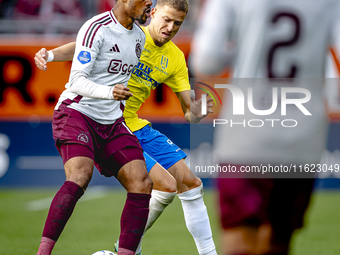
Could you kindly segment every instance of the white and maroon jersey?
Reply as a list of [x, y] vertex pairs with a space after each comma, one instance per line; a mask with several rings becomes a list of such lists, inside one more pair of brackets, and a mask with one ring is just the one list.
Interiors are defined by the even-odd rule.
[[69, 81], [66, 85], [66, 89], [61, 95], [55, 109], [65, 100], [72, 101], [69, 107], [82, 113], [101, 124], [110, 124], [114, 123], [116, 119], [122, 117], [122, 109], [121, 102], [113, 99], [112, 91], [115, 84], [123, 84], [126, 86], [129, 79], [134, 68], [138, 63], [145, 43], [145, 34], [135, 22], [131, 31], [122, 26], [115, 17], [111, 11], [96, 16], [86, 22], [79, 31], [77, 36], [76, 45]]
[[[228, 82], [237, 86], [242, 90], [246, 100], [250, 98], [248, 88], [252, 87], [253, 93], [251, 104], [257, 109], [267, 110], [272, 106], [273, 88], [276, 87], [278, 91], [278, 106], [276, 111], [270, 115], [260, 116], [249, 112], [249, 101], [245, 101], [245, 115], [235, 115], [233, 101], [228, 89], [225, 89], [225, 103], [218, 118], [229, 121], [228, 126], [217, 125], [214, 144], [220, 161], [232, 163], [247, 163], [251, 164], [271, 162], [292, 163], [318, 163], [326, 143], [327, 129], [327, 117], [324, 105], [324, 84], [322, 80], [325, 76], [325, 65], [328, 48], [332, 45], [339, 45], [340, 32], [339, 15], [339, 0], [209, 0], [204, 10], [202, 19], [198, 26], [192, 47], [193, 53], [193, 64], [199, 72], [207, 74], [219, 73], [231, 59], [227, 59], [227, 47], [235, 43], [233, 65], [233, 79]], [[295, 105], [287, 106], [287, 114], [283, 115], [280, 108], [281, 87], [302, 88], [308, 89], [311, 95], [309, 102], [302, 105], [312, 114], [308, 117]], [[283, 127], [280, 122], [285, 119], [295, 119], [299, 124], [295, 127]], [[242, 123], [239, 127], [231, 128], [230, 121]], [[284, 78], [296, 78], [293, 82], [284, 83]], [[251, 119], [251, 126], [260, 126], [263, 120], [265, 126], [256, 128], [248, 126]], [[269, 82], [267, 78], [278, 78], [279, 80]], [[297, 99], [306, 95], [297, 93]]]

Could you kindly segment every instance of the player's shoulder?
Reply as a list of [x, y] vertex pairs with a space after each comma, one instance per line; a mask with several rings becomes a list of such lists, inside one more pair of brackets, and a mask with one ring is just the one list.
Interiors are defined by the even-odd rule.
[[105, 25], [105, 26], [111, 23], [115, 23], [117, 22], [110, 11], [108, 11], [94, 16], [88, 20], [84, 23], [84, 26], [88, 27], [101, 26]]
[[133, 28], [136, 32], [137, 33], [145, 40], [146, 34], [145, 36], [145, 31], [143, 29], [138, 23], [137, 21], [134, 21], [133, 26]]
[[173, 58], [184, 60], [185, 58], [183, 51], [174, 43], [174, 42], [170, 41], [163, 45], [164, 48], [165, 46], [167, 51], [170, 55], [170, 57], [175, 57]]
[[111, 12], [108, 11], [97, 15], [86, 21], [79, 32], [79, 36], [81, 36], [81, 41], [82, 45], [91, 48], [93, 44], [96, 40], [104, 40], [104, 36], [105, 32], [103, 32], [103, 28], [107, 27], [116, 22], [117, 22], [114, 18]]
[[140, 32], [144, 34], [145, 34], [144, 30], [143, 29], [138, 23], [137, 21], [134, 21], [133, 26], [135, 27], [133, 28]]

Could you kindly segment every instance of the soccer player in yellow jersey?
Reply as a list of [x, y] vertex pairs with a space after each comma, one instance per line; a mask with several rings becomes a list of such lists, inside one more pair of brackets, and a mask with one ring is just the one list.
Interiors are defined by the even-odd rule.
[[[120, 84], [115, 85], [121, 89], [119, 94], [114, 95], [116, 100], [126, 100], [124, 115], [127, 125], [138, 138], [143, 148], [149, 174], [154, 184], [150, 204], [150, 211], [146, 229], [149, 229], [164, 210], [173, 200], [177, 192], [182, 203], [186, 224], [195, 241], [199, 254], [212, 255], [217, 254], [213, 240], [207, 211], [203, 199], [203, 188], [201, 180], [193, 175], [183, 159], [187, 156], [178, 146], [173, 143], [164, 135], [153, 129], [149, 121], [139, 118], [136, 112], [150, 95], [150, 91], [162, 83], [170, 87], [178, 97], [186, 120], [193, 123], [197, 123], [205, 116], [201, 116], [201, 101], [195, 101], [190, 98], [190, 87], [188, 73], [183, 52], [171, 41], [178, 31], [186, 16], [189, 6], [188, 0], [158, 0], [157, 4], [151, 12], [151, 21], [148, 27], [143, 28], [146, 35], [146, 42], [139, 63], [134, 70], [128, 83], [127, 88]], [[35, 56], [36, 65], [42, 70], [46, 70], [46, 60], [53, 61], [66, 61], [72, 59], [74, 52], [74, 44], [70, 43], [48, 52], [43, 48]], [[141, 254], [141, 243], [137, 249], [136, 254]], [[211, 112], [211, 106], [208, 100], [208, 112]]]

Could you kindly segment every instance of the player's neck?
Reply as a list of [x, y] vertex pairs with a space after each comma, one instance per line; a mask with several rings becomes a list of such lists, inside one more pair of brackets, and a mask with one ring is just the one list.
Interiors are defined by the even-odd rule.
[[111, 11], [112, 11], [115, 17], [122, 26], [129, 30], [131, 30], [133, 26], [134, 21], [127, 13], [124, 8], [121, 4], [117, 4], [120, 2], [118, 0], [117, 3], [116, 3]]

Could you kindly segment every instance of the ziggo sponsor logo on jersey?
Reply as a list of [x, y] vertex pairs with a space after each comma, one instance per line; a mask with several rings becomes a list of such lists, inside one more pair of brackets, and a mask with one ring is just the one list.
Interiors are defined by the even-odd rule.
[[[303, 104], [307, 103], [311, 99], [311, 95], [310, 91], [304, 88], [290, 87], [281, 87], [281, 116], [287, 116], [287, 105], [294, 105], [306, 116], [310, 116], [312, 115]], [[278, 121], [284, 127], [296, 127], [298, 124], [297, 120], [293, 119], [286, 119], [282, 120], [278, 119], [271, 119], [250, 119], [236, 122], [236, 121], [224, 119], [213, 119], [213, 126], [230, 124], [230, 127], [236, 126], [251, 127], [261, 127], [268, 123], [273, 128]], [[214, 88], [223, 88], [228, 89], [231, 93], [233, 104], [233, 115], [245, 115], [245, 96], [242, 90], [237, 86], [229, 84], [215, 84]], [[253, 101], [253, 89], [248, 86], [247, 93], [247, 103], [248, 109], [252, 114], [260, 116], [267, 116], [274, 113], [278, 106], [278, 87], [272, 87], [272, 104], [269, 110], [260, 110], [254, 108]], [[203, 116], [207, 114], [207, 94], [202, 95], [202, 105], [201, 112]], [[299, 93], [305, 96], [302, 98], [287, 98], [287, 93]], [[218, 97], [220, 99], [217, 93], [213, 88], [209, 86], [215, 93]], [[216, 105], [216, 100], [212, 97], [215, 102]], [[201, 84], [207, 86], [206, 84], [200, 83]], [[208, 94], [212, 96], [210, 92]], [[221, 99], [220, 101], [222, 106]]]
[[135, 66], [131, 64], [129, 65], [125, 63], [123, 64], [124, 63], [120, 60], [112, 59], [108, 68], [108, 72], [114, 74], [122, 73], [120, 74], [122, 75], [130, 75], [133, 70]]

